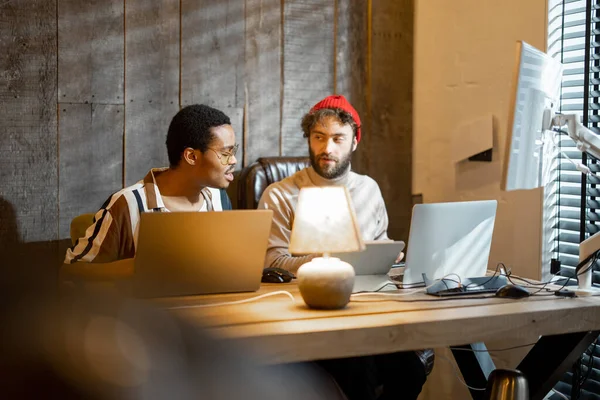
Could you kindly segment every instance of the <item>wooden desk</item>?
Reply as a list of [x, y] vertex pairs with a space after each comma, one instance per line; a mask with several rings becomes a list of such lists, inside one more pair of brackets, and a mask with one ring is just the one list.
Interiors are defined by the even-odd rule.
[[[421, 293], [403, 297], [414, 302], [385, 301], [377, 302], [351, 302], [346, 309], [333, 311], [311, 310], [306, 307], [295, 284], [264, 285], [255, 293], [183, 297], [159, 300], [159, 304], [186, 319], [202, 325], [212, 334], [254, 350], [264, 363], [281, 363], [376, 354], [417, 349], [464, 345], [509, 337], [517, 339], [539, 335], [540, 339], [518, 368], [528, 376], [532, 399], [543, 398], [559, 377], [597, 336], [600, 329], [600, 297], [563, 299], [553, 296], [536, 296], [518, 300], [494, 298], [442, 301], [435, 297]], [[479, 369], [468, 366], [460, 365], [466, 380], [472, 386], [481, 387], [494, 366], [480, 362]], [[251, 303], [200, 308], [193, 305], [232, 301], [280, 290], [286, 290], [293, 294], [295, 302], [283, 295], [265, 298]], [[471, 358], [481, 360], [472, 353], [468, 353], [465, 359]], [[483, 393], [472, 392], [475, 398]], [[557, 346], [564, 350], [557, 352]]]

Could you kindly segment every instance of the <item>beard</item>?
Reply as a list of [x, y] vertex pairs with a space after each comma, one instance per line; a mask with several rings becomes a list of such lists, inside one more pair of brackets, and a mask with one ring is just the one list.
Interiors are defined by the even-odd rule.
[[[340, 159], [324, 154], [316, 155], [309, 147], [309, 154], [311, 165], [317, 174], [326, 179], [334, 179], [338, 178], [344, 174], [349, 168], [351, 162], [352, 156], [352, 149]], [[326, 157], [335, 161], [334, 165], [327, 165], [323, 167], [319, 164], [319, 160]]]

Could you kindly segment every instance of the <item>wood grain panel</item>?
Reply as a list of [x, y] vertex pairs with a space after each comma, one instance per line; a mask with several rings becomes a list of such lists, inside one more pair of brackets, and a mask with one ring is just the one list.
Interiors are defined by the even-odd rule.
[[[380, 354], [419, 349], [441, 347], [494, 340], [509, 336], [519, 341], [532, 335], [549, 335], [598, 329], [600, 325], [598, 306], [589, 303], [585, 311], [572, 304], [559, 300], [534, 302], [537, 306], [518, 310], [508, 304], [503, 306], [481, 306], [462, 309], [458, 312], [445, 311], [445, 316], [441, 316], [439, 311], [400, 312], [396, 314], [373, 315], [278, 322], [261, 324], [232, 326], [210, 329], [212, 334], [234, 341], [238, 345], [255, 350], [265, 363], [277, 363], [307, 361], [318, 359], [335, 358]], [[595, 312], [594, 318], [584, 317]]]
[[565, 301], [554, 296], [535, 296], [519, 300], [495, 298], [480, 298], [468, 300], [441, 301], [420, 292], [401, 297], [401, 301], [378, 301], [366, 303], [351, 302], [344, 310], [309, 310], [301, 301], [296, 283], [284, 285], [262, 285], [257, 293], [198, 296], [160, 301], [161, 306], [175, 306], [217, 303], [239, 300], [270, 292], [285, 290], [295, 296], [296, 304], [284, 296], [274, 296], [245, 304], [171, 309], [175, 314], [206, 327], [211, 333], [256, 351], [265, 363], [280, 363], [384, 353], [498, 340], [508, 338], [523, 343], [539, 336], [600, 329], [600, 305], [592, 298], [582, 298]]
[[[337, 0], [337, 20], [335, 41], [336, 45], [335, 54], [336, 70], [335, 93], [344, 95], [357, 111], [361, 119], [363, 137], [370, 135], [370, 114], [367, 109], [368, 81], [367, 75], [368, 61], [368, 2], [364, 1], [342, 0]], [[366, 141], [360, 143], [353, 156], [352, 169], [360, 173], [367, 173], [369, 159]]]
[[[445, 301], [429, 302], [436, 299], [421, 292], [410, 296], [413, 301], [418, 299], [425, 300], [424, 302], [404, 303], [400, 301], [385, 301], [377, 302], [365, 301], [364, 297], [351, 302], [343, 310], [315, 310], [307, 307], [301, 297], [296, 284], [286, 287], [278, 287], [288, 291], [295, 297], [295, 303], [283, 295], [247, 304], [225, 305], [217, 307], [194, 307], [198, 304], [206, 304], [232, 301], [236, 299], [252, 297], [247, 294], [238, 296], [226, 295], [219, 297], [198, 296], [184, 300], [171, 299], [166, 303], [172, 305], [177, 313], [187, 318], [201, 318], [204, 325], [211, 327], [241, 325], [259, 323], [307, 320], [315, 318], [335, 317], [383, 314], [399, 312], [416, 312], [420, 311], [454, 309], [476, 305], [507, 304], [511, 303], [512, 299], [488, 298], [460, 301]], [[548, 298], [536, 297], [528, 301], [544, 301]]]
[[[16, 0], [0, 2], [0, 69], [2, 77], [0, 83], [0, 200], [11, 206], [2, 207], [3, 213], [12, 208], [12, 215], [0, 215], [0, 231], [11, 229], [0, 236], [17, 236], [23, 242], [54, 240], [58, 237], [57, 126], [56, 101], [57, 94], [56, 81], [56, 59], [57, 55], [56, 30], [56, 0]], [[16, 223], [6, 222], [5, 218], [16, 219]]]
[[179, 109], [179, 27], [180, 17], [179, 0], [126, 0], [126, 65], [125, 144], [125, 184], [130, 185], [143, 178], [150, 168], [168, 166], [168, 160], [165, 142], [169, 123]]
[[249, 139], [244, 143], [246, 154], [244, 158], [247, 166], [260, 157], [280, 155], [281, 108], [281, 0], [246, 0], [245, 61], [245, 86], [246, 92], [245, 103], [247, 126], [246, 138]]
[[[239, 0], [182, 0], [182, 24], [181, 77], [182, 81], [181, 92], [182, 106], [198, 103], [205, 104], [221, 109], [228, 107], [242, 107], [244, 102], [243, 95], [243, 81], [244, 41], [244, 2]], [[238, 87], [241, 87], [240, 96], [238, 99]]]
[[283, 47], [283, 73], [284, 79], [282, 113], [282, 154], [288, 156], [307, 156], [308, 152], [306, 140], [303, 136], [300, 124], [303, 115], [307, 113], [314, 104], [334, 91], [334, 10], [335, 2], [327, 0], [289, 0], [284, 2]]
[[100, 103], [123, 104], [124, 100], [123, 90], [124, 84], [124, 0], [110, 0], [87, 2], [76, 0], [58, 0], [58, 90], [60, 102], [83, 103]]
[[231, 123], [235, 133], [236, 141], [240, 146], [236, 155], [237, 163], [235, 169], [239, 171], [243, 168], [242, 163], [244, 154], [243, 143], [243, 108], [226, 108], [222, 110], [230, 117]]
[[409, 229], [412, 206], [412, 109], [414, 0], [399, 0], [384, 2], [373, 2], [372, 20], [372, 106], [371, 110], [372, 120], [371, 131], [364, 139], [368, 151], [369, 163], [367, 173], [379, 183], [386, 203], [390, 223], [387, 235], [396, 240], [407, 240]]
[[59, 233], [61, 239], [69, 237], [71, 220], [77, 215], [96, 212], [109, 196], [122, 188], [123, 167], [122, 162], [123, 140], [124, 107], [121, 105], [73, 104], [59, 104], [59, 138], [60, 154], [59, 173], [61, 178], [59, 182], [59, 204], [60, 210]]

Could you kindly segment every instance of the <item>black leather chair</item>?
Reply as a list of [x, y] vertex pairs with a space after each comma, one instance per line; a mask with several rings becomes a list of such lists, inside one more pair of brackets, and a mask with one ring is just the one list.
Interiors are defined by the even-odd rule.
[[310, 161], [308, 157], [264, 157], [259, 159], [247, 167], [243, 169], [239, 177], [237, 197], [237, 207], [240, 209], [256, 209], [258, 205], [261, 195], [268, 185], [281, 180], [310, 165]]
[[[239, 209], [256, 209], [258, 205], [261, 195], [268, 185], [281, 180], [310, 165], [310, 161], [308, 157], [262, 157], [247, 167], [241, 172], [238, 184], [237, 200]], [[433, 349], [425, 349], [416, 352], [424, 366], [428, 376], [433, 367], [435, 358]]]

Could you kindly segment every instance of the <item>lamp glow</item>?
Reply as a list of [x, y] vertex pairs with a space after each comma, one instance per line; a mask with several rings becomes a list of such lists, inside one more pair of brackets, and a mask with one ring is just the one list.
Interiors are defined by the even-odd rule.
[[349, 194], [346, 188], [342, 186], [304, 188], [300, 191], [292, 229], [289, 251], [293, 254], [323, 254], [323, 257], [316, 257], [311, 261], [302, 265], [297, 272], [299, 290], [305, 302], [309, 307], [323, 309], [336, 309], [345, 307], [349, 300], [354, 284], [355, 271], [350, 264], [335, 257], [329, 257], [330, 253], [362, 251], [365, 247], [356, 221], [356, 217]]

